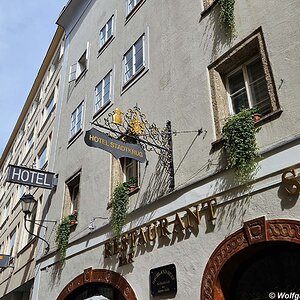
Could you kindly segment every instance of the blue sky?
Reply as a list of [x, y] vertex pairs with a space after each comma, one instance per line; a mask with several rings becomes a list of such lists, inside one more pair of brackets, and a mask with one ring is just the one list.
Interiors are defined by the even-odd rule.
[[62, 9], [68, 0], [12, 0], [6, 1], [2, 0], [0, 3], [0, 91], [0, 156], [1, 156], [12, 131], [28, 95], [35, 78], [57, 27], [55, 23]]

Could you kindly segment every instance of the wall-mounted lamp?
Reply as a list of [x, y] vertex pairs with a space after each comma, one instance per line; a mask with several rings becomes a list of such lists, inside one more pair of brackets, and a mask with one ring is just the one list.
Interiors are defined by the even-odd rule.
[[24, 212], [24, 223], [25, 229], [29, 234], [34, 236], [40, 239], [46, 243], [47, 245], [45, 248], [45, 253], [48, 253], [50, 246], [48, 242], [43, 238], [29, 231], [26, 226], [26, 221], [32, 222], [34, 222], [28, 219], [27, 220], [27, 215], [31, 214], [37, 202], [31, 194], [30, 193], [28, 194], [22, 194], [24, 195], [20, 198], [23, 214]]
[[26, 215], [31, 214], [37, 202], [34, 198], [33, 195], [29, 194], [23, 194], [21, 198], [20, 199], [23, 213], [24, 213], [26, 217]]

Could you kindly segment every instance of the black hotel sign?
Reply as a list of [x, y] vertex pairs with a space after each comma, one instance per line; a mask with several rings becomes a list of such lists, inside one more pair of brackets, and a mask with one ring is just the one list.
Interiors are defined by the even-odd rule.
[[168, 265], [153, 269], [150, 270], [150, 278], [151, 290], [151, 294], [154, 298], [156, 296], [169, 295], [175, 295], [177, 292], [177, 287], [176, 268], [174, 264], [169, 264], [171, 265]]
[[47, 172], [39, 170], [18, 166], [13, 165], [9, 165], [8, 174], [6, 181], [9, 182], [32, 186], [49, 189], [52, 189], [53, 185], [53, 181], [55, 174], [56, 173]]
[[88, 146], [93, 147], [99, 148], [112, 154], [115, 158], [120, 159], [118, 158], [125, 157], [132, 158], [136, 160], [144, 163], [146, 159], [145, 152], [140, 144], [136, 144], [128, 143], [110, 137], [104, 133], [92, 128], [91, 130], [87, 131], [84, 138], [85, 142]]

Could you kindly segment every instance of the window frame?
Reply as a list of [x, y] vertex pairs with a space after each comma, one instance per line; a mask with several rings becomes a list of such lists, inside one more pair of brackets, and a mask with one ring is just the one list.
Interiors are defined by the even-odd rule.
[[227, 75], [248, 61], [257, 56], [260, 57], [262, 64], [265, 77], [270, 104], [270, 113], [268, 113], [262, 117], [261, 122], [265, 122], [273, 120], [275, 118], [279, 117], [282, 111], [280, 107], [275, 84], [265, 42], [263, 35], [262, 28], [260, 27], [235, 45], [209, 65], [208, 68], [213, 116], [214, 120], [216, 141], [221, 140], [222, 136], [222, 127], [224, 126], [227, 119], [230, 115], [230, 111], [228, 99], [228, 95], [225, 77]]
[[[132, 15], [132, 14], [139, 6], [143, 1], [146, 1], [144, 0], [126, 0], [126, 16], [127, 18]], [[129, 3], [130, 3], [132, 2], [134, 3], [131, 9], [129, 9]]]
[[[115, 18], [113, 14], [108, 21], [106, 23], [101, 29], [99, 33], [99, 42], [100, 48], [99, 46], [99, 51], [101, 51], [114, 36], [114, 32]], [[111, 32], [110, 36], [107, 36], [108, 30], [108, 25], [111, 20]], [[103, 31], [104, 30], [105, 37], [103, 43], [102, 42], [101, 35]]]
[[[94, 111], [94, 115], [98, 114], [101, 111], [111, 103], [112, 97], [112, 78], [113, 80], [112, 74], [112, 70], [110, 70], [96, 86], [95, 89], [95, 94]], [[109, 79], [109, 96], [107, 101], [105, 103], [104, 101], [106, 82], [106, 78], [108, 77]], [[97, 89], [100, 84], [101, 86], [101, 99], [97, 101], [98, 98], [97, 97], [100, 93], [99, 91], [97, 94]], [[100, 103], [100, 106], [97, 105]]]
[[[136, 41], [126, 52], [123, 56], [122, 63], [122, 70], [123, 68], [122, 74], [123, 78], [122, 83], [123, 81], [123, 87], [125, 86], [133, 80], [141, 71], [145, 69], [146, 65], [146, 60], [145, 53], [146, 55], [145, 46], [145, 34], [141, 35]], [[135, 65], [136, 61], [136, 55], [137, 51], [136, 50], [136, 46], [135, 46], [141, 39], [142, 41], [142, 52], [143, 50], [142, 57], [142, 64], [137, 70]], [[126, 78], [126, 74], [128, 71], [126, 72], [126, 56], [132, 52], [132, 56], [131, 61], [132, 59], [131, 68], [132, 72], [131, 76], [127, 79]]]
[[[72, 140], [75, 136], [79, 135], [77, 134], [83, 130], [84, 116], [84, 99], [76, 108], [71, 114], [71, 120], [69, 134], [69, 140]], [[78, 129], [72, 134], [72, 130], [75, 129], [76, 129], [78, 123], [78, 112], [80, 107], [82, 107], [81, 114], [80, 125]], [[75, 122], [73, 127], [72, 128], [73, 118], [73, 114], [75, 114]]]
[[[261, 58], [258, 54], [245, 62], [232, 71], [225, 75], [225, 83], [228, 97], [229, 113], [232, 115], [237, 113], [234, 111], [232, 98], [231, 97], [232, 95], [230, 91], [229, 82], [229, 77], [235, 74], [239, 71], [242, 70], [243, 77], [245, 86], [246, 96], [247, 94], [248, 106], [250, 108], [252, 108], [256, 106], [254, 103], [253, 95], [250, 87], [251, 85], [247, 68], [251, 63], [259, 59], [262, 66], [263, 67], [261, 60]], [[265, 79], [265, 73], [263, 78]], [[238, 91], [234, 92], [237, 93]], [[270, 105], [270, 100], [269, 103]]]

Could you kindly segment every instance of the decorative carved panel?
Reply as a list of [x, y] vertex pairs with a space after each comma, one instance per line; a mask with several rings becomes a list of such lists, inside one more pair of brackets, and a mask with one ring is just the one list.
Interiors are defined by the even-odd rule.
[[264, 216], [244, 223], [244, 227], [228, 237], [218, 246], [209, 259], [203, 274], [200, 299], [203, 300], [219, 300], [224, 298], [220, 297], [220, 288], [218, 280], [219, 273], [226, 262], [234, 255], [243, 249], [253, 244], [258, 243], [272, 241], [282, 241], [296, 243], [300, 244], [300, 221], [281, 219], [267, 221]]
[[137, 300], [137, 299], [133, 290], [129, 284], [124, 277], [123, 277], [118, 273], [109, 270], [101, 269], [94, 269], [91, 268], [84, 270], [84, 272], [76, 277], [69, 283], [67, 285], [62, 291], [56, 300], [63, 300], [76, 289], [86, 284], [95, 282], [109, 284], [114, 287], [118, 289], [126, 300]]

